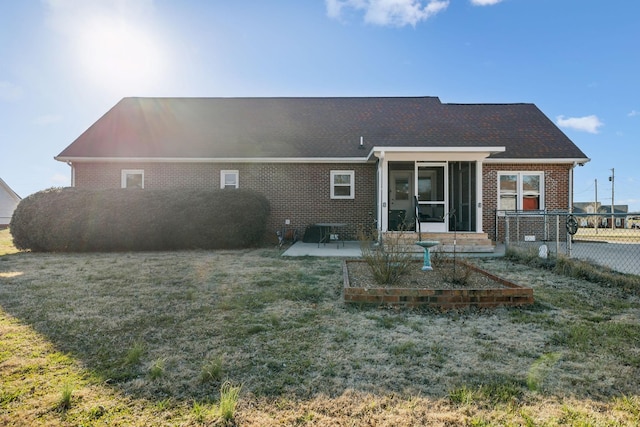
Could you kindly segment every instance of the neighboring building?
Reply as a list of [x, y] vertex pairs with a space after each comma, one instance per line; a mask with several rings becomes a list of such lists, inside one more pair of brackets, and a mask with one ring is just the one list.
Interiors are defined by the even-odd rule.
[[[399, 228], [400, 223], [413, 230], [419, 220], [422, 232], [447, 233], [455, 231], [494, 237], [497, 210], [566, 210], [571, 207], [573, 169], [590, 159], [533, 104], [444, 104], [436, 97], [375, 97], [367, 98], [124, 98], [55, 158], [71, 165], [72, 186], [98, 189], [119, 187], [152, 188], [184, 187], [193, 188], [250, 188], [264, 193], [271, 202], [272, 211], [269, 226], [276, 231], [287, 221], [301, 230], [313, 223], [346, 223], [348, 237], [355, 238], [358, 231], [374, 226], [384, 232]], [[418, 198], [419, 216], [414, 215], [414, 195]]]
[[611, 223], [613, 219], [616, 228], [627, 228], [628, 213], [628, 205], [614, 205], [613, 210], [614, 214], [612, 219], [611, 210], [611, 205], [603, 204], [599, 202], [575, 202], [573, 205], [573, 213], [578, 218], [580, 227], [590, 227], [611, 228]]
[[9, 225], [14, 211], [19, 203], [21, 199], [0, 177], [0, 229], [5, 228]]

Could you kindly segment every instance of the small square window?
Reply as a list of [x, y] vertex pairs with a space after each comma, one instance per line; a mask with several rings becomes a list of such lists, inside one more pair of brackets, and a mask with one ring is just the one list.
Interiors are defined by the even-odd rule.
[[355, 195], [355, 171], [330, 171], [331, 183], [331, 199], [354, 199]]
[[239, 170], [222, 170], [220, 177], [220, 188], [225, 189], [234, 189], [239, 188]]
[[144, 170], [122, 170], [121, 175], [121, 188], [144, 188]]

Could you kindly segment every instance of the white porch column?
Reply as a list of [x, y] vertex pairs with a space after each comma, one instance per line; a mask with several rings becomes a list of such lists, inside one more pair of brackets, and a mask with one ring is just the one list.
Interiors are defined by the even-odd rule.
[[483, 161], [479, 159], [476, 163], [476, 232], [480, 233], [483, 232]]
[[383, 151], [374, 154], [379, 159], [377, 172], [379, 193], [378, 196], [378, 204], [377, 208], [378, 214], [378, 223], [377, 228], [379, 232], [387, 231], [388, 227], [388, 191], [388, 162], [385, 156], [385, 152]]

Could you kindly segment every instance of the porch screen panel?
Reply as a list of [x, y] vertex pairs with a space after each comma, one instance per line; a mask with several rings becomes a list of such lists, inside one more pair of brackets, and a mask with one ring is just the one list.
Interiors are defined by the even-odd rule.
[[476, 166], [475, 162], [449, 162], [449, 212], [452, 213], [449, 223], [449, 231], [475, 231], [477, 226], [476, 221], [477, 213], [476, 208]]

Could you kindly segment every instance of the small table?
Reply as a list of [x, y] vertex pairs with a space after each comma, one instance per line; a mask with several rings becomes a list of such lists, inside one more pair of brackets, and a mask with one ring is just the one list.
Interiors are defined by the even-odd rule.
[[347, 225], [344, 223], [316, 223], [315, 226], [319, 227], [320, 231], [320, 238], [318, 244], [318, 248], [321, 242], [325, 244], [331, 240], [331, 236], [334, 235], [336, 236], [337, 245], [338, 249], [341, 241], [344, 248], [344, 239], [340, 239], [340, 233], [335, 233], [336, 229], [342, 228]]

